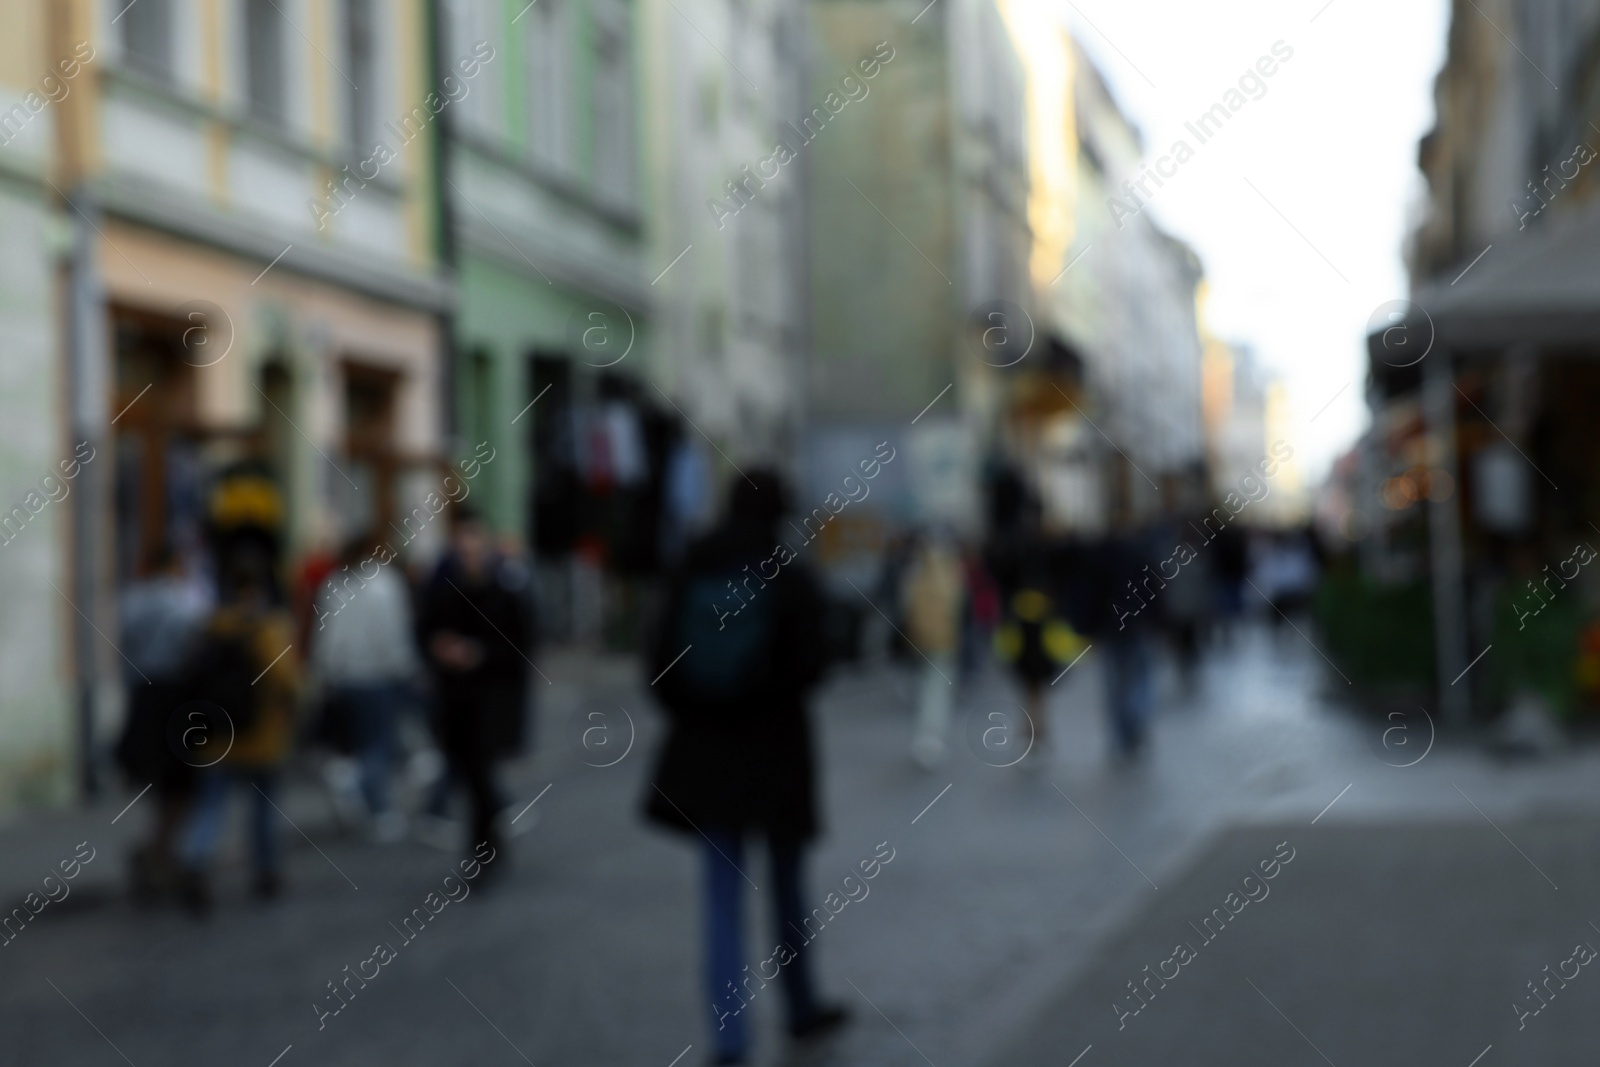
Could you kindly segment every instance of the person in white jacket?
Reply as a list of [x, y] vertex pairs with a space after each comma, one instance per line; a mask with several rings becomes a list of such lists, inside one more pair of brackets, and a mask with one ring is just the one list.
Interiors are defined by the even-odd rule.
[[374, 834], [381, 840], [399, 840], [406, 832], [405, 817], [392, 806], [388, 783], [397, 743], [399, 720], [406, 704], [409, 687], [420, 666], [415, 647], [409, 589], [392, 556], [373, 536], [353, 540], [342, 553], [341, 566], [330, 574], [318, 591], [314, 608], [312, 665], [314, 678], [323, 690], [327, 707], [344, 718], [352, 728], [359, 767], [361, 792], [372, 818]]

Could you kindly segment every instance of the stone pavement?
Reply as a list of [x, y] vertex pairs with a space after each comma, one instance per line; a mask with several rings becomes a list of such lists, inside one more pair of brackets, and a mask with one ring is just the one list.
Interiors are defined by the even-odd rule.
[[[1150, 759], [1124, 770], [1107, 763], [1095, 650], [1051, 688], [1053, 743], [1045, 758], [997, 769], [959, 737], [944, 769], [916, 771], [906, 755], [911, 674], [892, 667], [841, 672], [818, 701], [828, 830], [811, 857], [807, 891], [819, 906], [848, 870], [886, 841], [895, 859], [816, 939], [821, 984], [855, 1011], [855, 1023], [831, 1044], [796, 1055], [781, 1045], [777, 996], [752, 1000], [762, 1063], [863, 1064], [1097, 1064], [1467, 1063], [1493, 1043], [1482, 1063], [1577, 1063], [1576, 1048], [1594, 1046], [1589, 967], [1520, 1032], [1510, 1004], [1527, 982], [1560, 965], [1600, 911], [1585, 911], [1600, 882], [1592, 846], [1600, 817], [1600, 753], [1586, 748], [1538, 763], [1505, 764], [1462, 742], [1427, 745], [1429, 722], [1351, 714], [1343, 684], [1294, 633], [1251, 632], [1209, 662], [1198, 692], [1184, 695], [1168, 677]], [[555, 682], [541, 693], [540, 752], [507, 776], [539, 822], [510, 849], [511, 878], [448, 907], [322, 1030], [313, 1006], [348, 964], [354, 970], [442, 880], [453, 857], [415, 843], [381, 846], [336, 832], [317, 789], [297, 788], [284, 808], [317, 847], [288, 828], [290, 895], [272, 907], [251, 903], [237, 865], [220, 878], [218, 911], [204, 924], [171, 910], [139, 911], [121, 895], [122, 849], [148, 813], [138, 807], [111, 824], [130, 796], [0, 829], [0, 887], [9, 908], [82, 840], [98, 850], [65, 902], [51, 905], [0, 953], [0, 1060], [25, 1064], [273, 1064], [576, 1064], [697, 1065], [709, 1048], [698, 955], [697, 848], [644, 826], [637, 812], [661, 725], [631, 662], [567, 654], [540, 664]], [[1211, 945], [1186, 930], [1284, 840], [1296, 856]], [[1202, 947], [1121, 1032], [1114, 1002], [1186, 937]], [[770, 952], [763, 862], [752, 863], [751, 965]], [[963, 693], [962, 713], [976, 728], [1011, 695], [993, 675]]]

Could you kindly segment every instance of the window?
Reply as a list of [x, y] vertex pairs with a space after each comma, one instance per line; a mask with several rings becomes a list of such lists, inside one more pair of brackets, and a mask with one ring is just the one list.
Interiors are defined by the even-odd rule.
[[620, 204], [631, 205], [634, 197], [635, 138], [634, 89], [632, 62], [632, 41], [626, 0], [611, 0], [596, 7], [596, 51], [593, 86], [595, 139], [594, 160], [596, 186], [603, 196]]
[[574, 160], [574, 132], [572, 128], [572, 107], [569, 18], [565, 0], [541, 0], [527, 11], [527, 45], [530, 130], [533, 159], [555, 170], [571, 171]]
[[123, 10], [119, 19], [123, 47], [128, 64], [145, 73], [166, 80], [171, 80], [173, 73], [173, 27], [171, 17], [170, 0], [141, 0]]
[[477, 74], [469, 83], [469, 92], [459, 103], [459, 129], [468, 130], [497, 144], [505, 139], [504, 118], [504, 96], [500, 73], [505, 61], [505, 35], [500, 0], [449, 0], [445, 58], [446, 65], [458, 68], [461, 62], [474, 56], [480, 44], [494, 48], [490, 59], [482, 62]]
[[376, 25], [373, 0], [344, 0], [345, 32], [345, 57], [344, 70], [350, 81], [339, 80], [345, 89], [347, 130], [350, 146], [360, 155], [364, 155], [376, 142], [376, 104], [379, 98], [378, 85]]
[[280, 126], [285, 124], [287, 114], [284, 69], [285, 57], [285, 17], [275, 5], [274, 0], [246, 0], [245, 15], [246, 49], [246, 95], [249, 114], [253, 117]]

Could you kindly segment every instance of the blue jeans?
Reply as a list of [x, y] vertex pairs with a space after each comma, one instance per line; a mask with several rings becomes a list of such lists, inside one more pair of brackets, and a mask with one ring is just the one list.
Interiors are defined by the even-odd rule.
[[279, 871], [280, 859], [276, 823], [278, 815], [271, 802], [277, 791], [278, 773], [276, 769], [226, 769], [212, 768], [202, 776], [188, 824], [184, 831], [179, 852], [185, 866], [195, 870], [206, 869], [214, 855], [224, 824], [230, 787], [235, 784], [243, 784], [253, 801], [250, 829], [254, 867], [258, 875], [274, 874]]
[[1107, 650], [1106, 664], [1108, 693], [1107, 705], [1117, 748], [1123, 755], [1131, 755], [1137, 752], [1143, 743], [1154, 695], [1152, 672], [1148, 642], [1142, 632], [1130, 631], [1110, 636], [1105, 642]]
[[780, 945], [787, 946], [792, 957], [780, 966], [776, 950], [759, 952], [755, 960], [745, 959], [743, 940], [744, 840], [740, 832], [723, 829], [707, 829], [705, 850], [706, 880], [707, 980], [712, 1003], [713, 1041], [719, 1056], [743, 1057], [748, 1054], [749, 1028], [744, 1009], [776, 975], [760, 973], [768, 962], [781, 973], [790, 1026], [806, 1021], [817, 1011], [807, 953], [807, 935], [800, 900], [802, 866], [801, 847], [797, 842], [768, 842], [771, 859], [771, 886], [776, 895], [775, 925]]
[[338, 686], [335, 696], [351, 714], [355, 730], [357, 754], [361, 769], [361, 787], [370, 811], [376, 815], [390, 808], [389, 779], [397, 743], [399, 717], [402, 712], [405, 693], [404, 684], [397, 682], [374, 683]]

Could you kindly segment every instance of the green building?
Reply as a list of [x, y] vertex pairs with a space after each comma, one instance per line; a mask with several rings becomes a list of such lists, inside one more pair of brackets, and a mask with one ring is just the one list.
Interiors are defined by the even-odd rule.
[[536, 454], [558, 460], [572, 407], [596, 401], [607, 380], [636, 380], [650, 352], [648, 291], [637, 145], [635, 37], [629, 0], [451, 0], [443, 6], [442, 67], [486, 40], [495, 50], [470, 92], [454, 109], [443, 157], [443, 187], [459, 293], [454, 325], [454, 410], [458, 442], [491, 442], [498, 454], [475, 489], [475, 502], [497, 530], [533, 539], [536, 502], [531, 495]]

